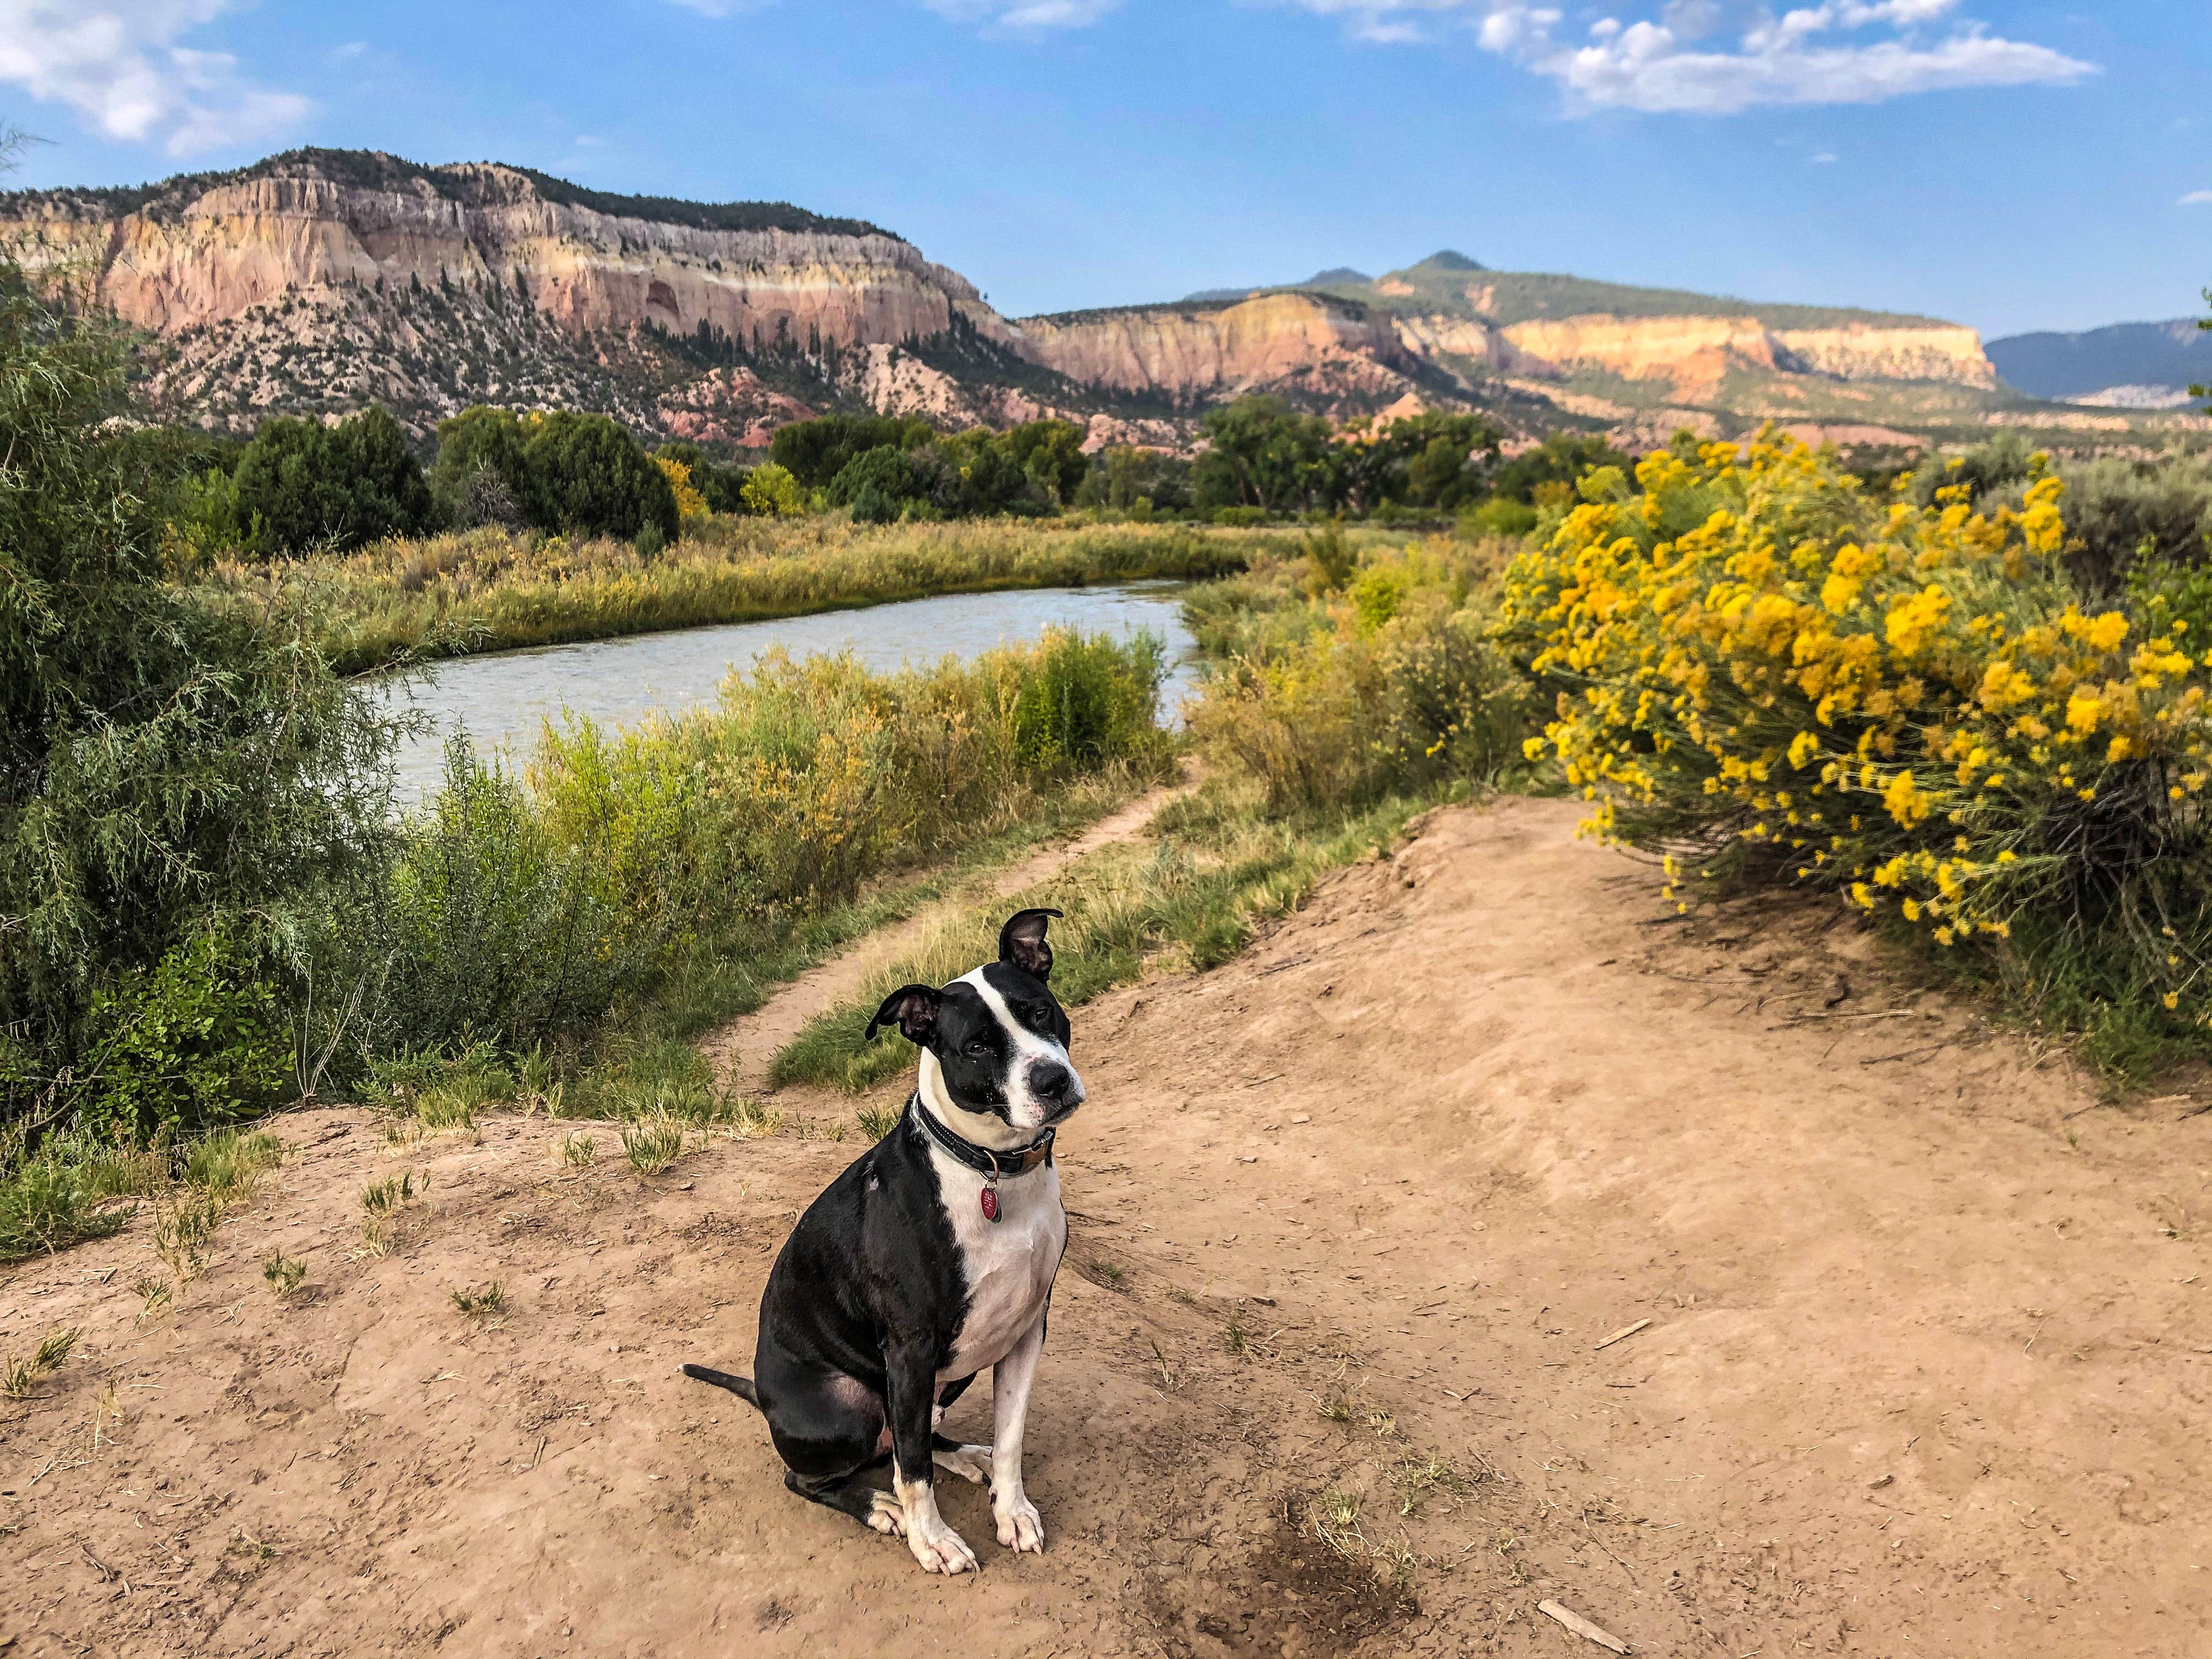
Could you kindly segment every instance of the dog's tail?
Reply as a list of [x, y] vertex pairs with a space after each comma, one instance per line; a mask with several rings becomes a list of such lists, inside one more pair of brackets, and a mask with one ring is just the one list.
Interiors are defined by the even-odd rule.
[[737, 1395], [757, 1410], [762, 1408], [752, 1379], [698, 1365], [687, 1364], [682, 1366], [683, 1373], [688, 1376], [728, 1390]]

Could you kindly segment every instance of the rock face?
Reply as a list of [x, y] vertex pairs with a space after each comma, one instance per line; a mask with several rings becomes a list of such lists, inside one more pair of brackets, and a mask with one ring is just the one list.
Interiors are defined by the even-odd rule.
[[1541, 274], [1498, 272], [1449, 254], [1374, 279], [1339, 269], [1292, 288], [1008, 321], [967, 280], [885, 229], [776, 204], [708, 204], [605, 195], [495, 162], [426, 167], [367, 152], [295, 151], [232, 173], [187, 176], [142, 190], [66, 190], [0, 195], [0, 236], [30, 270], [146, 331], [148, 384], [167, 413], [240, 431], [277, 411], [332, 416], [380, 401], [420, 434], [469, 403], [604, 410], [641, 429], [734, 447], [759, 447], [780, 422], [834, 408], [915, 414], [949, 428], [1061, 415], [1085, 423], [1093, 441], [1188, 444], [1206, 408], [1257, 391], [1330, 416], [1391, 415], [1427, 407], [1483, 408], [1514, 432], [1534, 434], [1578, 420], [1747, 428], [1772, 415], [1853, 420], [1979, 419], [1998, 383], [1975, 332], [1952, 324], [1879, 313], [1759, 305]]
[[1749, 316], [1621, 317], [1601, 314], [1497, 326], [1460, 317], [1399, 318], [1397, 330], [1407, 345], [1431, 354], [1447, 354], [1505, 373], [1555, 374], [1586, 367], [1634, 379], [1667, 378], [1684, 386], [1709, 385], [1727, 368], [1746, 367], [1786, 374], [1817, 374], [1847, 380], [1864, 379], [1938, 381], [1989, 389], [1996, 384], [1996, 372], [1973, 329], [1948, 325], [1881, 327], [1856, 324], [1832, 328], [1774, 330]]
[[571, 335], [652, 323], [684, 335], [704, 329], [761, 349], [781, 341], [866, 344], [943, 333], [957, 312], [984, 334], [1005, 341], [1012, 333], [963, 276], [926, 260], [909, 243], [871, 228], [857, 233], [772, 225], [739, 230], [657, 220], [638, 212], [621, 214], [547, 196], [533, 176], [493, 163], [389, 170], [361, 182], [311, 156], [278, 160], [203, 187], [184, 179], [144, 204], [115, 214], [100, 192], [21, 194], [0, 203], [0, 232], [25, 247], [32, 265], [68, 268], [126, 320], [164, 337], [236, 318], [258, 305], [344, 287], [513, 287]]
[[1963, 326], [1883, 327], [1856, 324], [1832, 329], [1783, 329], [1777, 337], [1789, 353], [1815, 371], [1850, 380], [1878, 379], [1947, 382], [1988, 389], [1997, 385], [1997, 374], [1977, 331]]
[[1401, 396], [1418, 366], [1389, 323], [1362, 306], [1313, 294], [1263, 294], [1229, 305], [1139, 307], [1024, 319], [1020, 324], [1024, 354], [1076, 382], [1190, 404], [1260, 389], [1281, 389], [1305, 382], [1317, 396]]
[[[1721, 395], [1728, 375], [1745, 371], [1768, 375], [1936, 382], [1993, 389], [1996, 377], [1973, 330], [1949, 325], [1882, 326], [1855, 322], [1826, 328], [1778, 329], [1751, 314], [1582, 315], [1499, 324], [1458, 313], [1388, 313], [1344, 297], [1300, 291], [1262, 292], [1228, 306], [1164, 306], [1022, 319], [1024, 353], [1079, 382], [1193, 404], [1247, 391], [1310, 392], [1335, 398], [1452, 388], [1473, 396], [1490, 377], [1558, 381], [1593, 374], [1667, 383], [1669, 396], [1701, 402]], [[1373, 284], [1376, 294], [1405, 295], [1417, 290], [1404, 282]], [[1478, 312], [1490, 288], [1470, 288], [1467, 303]]]

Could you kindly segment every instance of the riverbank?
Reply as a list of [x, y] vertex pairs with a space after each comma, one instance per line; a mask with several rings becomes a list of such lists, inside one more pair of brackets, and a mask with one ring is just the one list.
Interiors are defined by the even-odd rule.
[[661, 553], [646, 557], [626, 542], [532, 538], [491, 529], [374, 545], [356, 553], [256, 564], [220, 564], [197, 580], [198, 590], [214, 606], [306, 611], [322, 650], [341, 673], [362, 673], [404, 662], [863, 607], [936, 595], [1158, 579], [1209, 580], [1245, 569], [1257, 554], [1292, 547], [1294, 534], [1224, 528], [1018, 520], [869, 526], [827, 515], [793, 519], [714, 518]]

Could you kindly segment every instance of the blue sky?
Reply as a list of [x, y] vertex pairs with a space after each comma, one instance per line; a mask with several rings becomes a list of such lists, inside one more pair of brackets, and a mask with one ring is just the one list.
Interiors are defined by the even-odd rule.
[[2212, 10], [2201, 0], [1803, 0], [1792, 10], [1738, 0], [0, 0], [0, 118], [42, 137], [16, 176], [22, 184], [130, 182], [242, 162], [296, 143], [381, 148], [416, 160], [506, 159], [608, 189], [715, 199], [773, 198], [882, 222], [972, 278], [1009, 314], [1177, 297], [1197, 288], [1293, 280], [1340, 264], [1376, 273], [1449, 246], [1499, 269], [1555, 270], [1745, 296], [1928, 312], [1999, 334], [2191, 313], [2212, 272]]

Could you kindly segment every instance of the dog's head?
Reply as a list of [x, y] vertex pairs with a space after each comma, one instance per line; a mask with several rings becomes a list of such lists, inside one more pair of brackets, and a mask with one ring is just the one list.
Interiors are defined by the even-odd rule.
[[949, 1103], [966, 1114], [996, 1117], [1023, 1140], [1069, 1115], [1085, 1100], [1085, 1088], [1069, 1059], [1070, 1022], [1048, 986], [1054, 957], [1046, 935], [1048, 921], [1061, 915], [1056, 910], [1029, 909], [1010, 917], [1000, 932], [998, 959], [938, 989], [918, 984], [904, 986], [886, 998], [866, 1030], [871, 1040], [882, 1027], [893, 1026], [925, 1051], [924, 1074], [933, 1059]]

